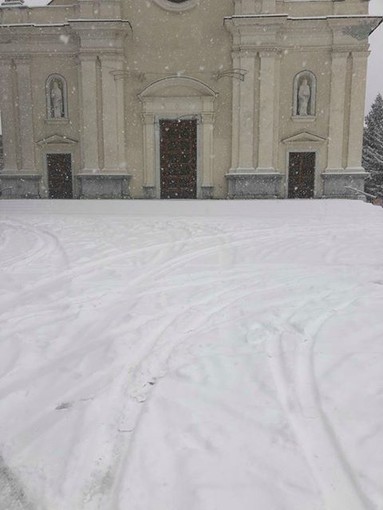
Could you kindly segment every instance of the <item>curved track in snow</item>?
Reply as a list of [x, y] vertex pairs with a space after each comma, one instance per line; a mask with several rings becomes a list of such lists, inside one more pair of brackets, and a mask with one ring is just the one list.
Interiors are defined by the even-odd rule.
[[15, 509], [68, 510], [209, 510], [213, 508], [251, 510], [256, 506], [273, 510], [374, 510], [382, 505], [382, 456], [374, 446], [383, 440], [383, 419], [379, 405], [383, 393], [381, 368], [383, 360], [381, 310], [383, 302], [383, 216], [381, 210], [358, 202], [297, 202], [211, 203], [100, 203], [97, 215], [94, 204], [73, 204], [79, 214], [70, 214], [71, 203], [1, 202], [0, 230], [1, 278], [0, 395], [0, 499], [11, 501]]

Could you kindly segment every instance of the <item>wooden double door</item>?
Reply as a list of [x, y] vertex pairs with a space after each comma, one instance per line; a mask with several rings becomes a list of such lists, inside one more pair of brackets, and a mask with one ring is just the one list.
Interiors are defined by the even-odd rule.
[[47, 154], [48, 192], [49, 198], [56, 199], [73, 199], [73, 180], [72, 173], [71, 154], [61, 153], [55, 154]]
[[288, 193], [288, 198], [313, 198], [315, 189], [315, 172], [316, 156], [315, 152], [290, 152], [289, 157]]
[[192, 199], [197, 198], [197, 123], [196, 119], [167, 119], [165, 120], [160, 120], [160, 174], [161, 198], [166, 199]]

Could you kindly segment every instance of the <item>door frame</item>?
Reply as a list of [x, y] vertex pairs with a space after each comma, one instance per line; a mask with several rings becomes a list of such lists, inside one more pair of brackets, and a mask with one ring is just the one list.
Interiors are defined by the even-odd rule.
[[286, 173], [285, 194], [285, 198], [287, 199], [289, 198], [288, 194], [289, 188], [289, 176], [290, 164], [289, 166], [290, 158], [290, 153], [315, 153], [314, 176], [314, 187], [313, 198], [317, 198], [318, 194], [317, 178], [318, 160], [318, 153], [319, 153], [318, 149], [292, 149], [286, 151], [286, 169], [287, 169]]
[[45, 179], [46, 197], [49, 198], [49, 187], [48, 164], [48, 156], [51, 155], [64, 154], [70, 156], [71, 170], [72, 178], [72, 196], [74, 200], [77, 196], [76, 193], [75, 178], [73, 170], [73, 152], [66, 150], [50, 150], [44, 153], [44, 161]]
[[142, 104], [143, 138], [143, 189], [145, 198], [160, 198], [159, 181], [160, 158], [159, 153], [159, 119], [174, 120], [178, 118], [187, 119], [197, 119], [197, 198], [212, 198], [214, 189], [214, 127], [215, 115], [214, 102], [218, 94], [207, 85], [197, 79], [185, 76], [170, 76], [151, 83], [137, 96]]
[[201, 174], [200, 170], [201, 166], [201, 150], [200, 143], [201, 115], [157, 115], [155, 118], [155, 170], [156, 190], [156, 194], [155, 198], [160, 199], [161, 197], [161, 165], [160, 142], [160, 120], [196, 120], [196, 149], [197, 153], [196, 158], [197, 165], [196, 166], [196, 199], [201, 198]]

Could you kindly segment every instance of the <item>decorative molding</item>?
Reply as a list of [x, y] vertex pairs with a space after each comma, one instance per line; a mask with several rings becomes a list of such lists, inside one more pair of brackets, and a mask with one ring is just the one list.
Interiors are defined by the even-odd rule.
[[214, 172], [214, 146], [213, 126], [215, 114], [214, 104], [217, 93], [207, 85], [199, 80], [189, 77], [170, 76], [170, 77], [158, 80], [146, 87], [138, 96], [142, 104], [142, 110], [141, 115], [143, 128], [144, 166], [144, 195], [149, 198], [160, 197], [161, 188], [160, 179], [160, 129], [159, 120], [164, 119], [195, 119], [197, 123], [197, 198], [209, 198], [212, 194], [212, 184]]
[[369, 36], [374, 30], [376, 27], [374, 22], [368, 22], [364, 21], [356, 25], [348, 26], [344, 27], [342, 31], [343, 34], [348, 35], [355, 39], [359, 41], [367, 40]]
[[46, 138], [44, 138], [36, 142], [38, 146], [55, 145], [59, 144], [64, 145], [74, 145], [78, 143], [78, 140], [72, 139], [71, 138], [55, 134]]
[[189, 10], [199, 5], [199, 0], [181, 0], [177, 1], [167, 0], [153, 0], [157, 5], [166, 10], [176, 12], [181, 12]]
[[[309, 70], [303, 70], [295, 75], [293, 85], [293, 119], [299, 118], [302, 119], [311, 118], [315, 118], [316, 110], [316, 76]], [[302, 97], [306, 99], [305, 104], [305, 112], [301, 112], [302, 108], [300, 103], [302, 86], [307, 88], [307, 95]]]
[[297, 144], [308, 143], [312, 145], [313, 144], [322, 144], [326, 142], [327, 141], [326, 139], [308, 132], [302, 132], [297, 134], [286, 138], [280, 141], [285, 144]]
[[178, 76], [171, 76], [156, 81], [147, 86], [138, 96], [141, 101], [145, 101], [145, 98], [156, 97], [161, 97], [162, 92], [176, 87], [182, 87], [191, 89], [196, 92], [200, 96], [206, 96], [214, 98], [217, 96], [217, 93], [207, 85], [197, 79], [185, 76], [180, 77]]
[[65, 79], [62, 75], [54, 73], [48, 76], [45, 89], [46, 95], [46, 101], [47, 119], [68, 119], [67, 89], [67, 84]]
[[241, 81], [244, 81], [245, 77], [248, 72], [246, 69], [237, 68], [234, 68], [230, 69], [226, 69], [218, 72], [214, 74], [214, 77], [217, 81], [221, 79], [221, 78], [228, 77], [237, 79]]
[[302, 123], [307, 122], [315, 122], [316, 120], [316, 116], [314, 115], [301, 116], [297, 115], [292, 115], [291, 118], [293, 122], [298, 122]]

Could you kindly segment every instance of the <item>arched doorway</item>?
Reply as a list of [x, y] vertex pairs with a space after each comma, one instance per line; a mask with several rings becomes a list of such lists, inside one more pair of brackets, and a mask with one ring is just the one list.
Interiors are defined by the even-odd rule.
[[143, 106], [144, 168], [144, 195], [149, 198], [210, 198], [213, 194], [213, 174], [214, 150], [213, 146], [214, 102], [216, 94], [210, 87], [198, 80], [188, 77], [171, 77], [153, 82], [138, 96]]

